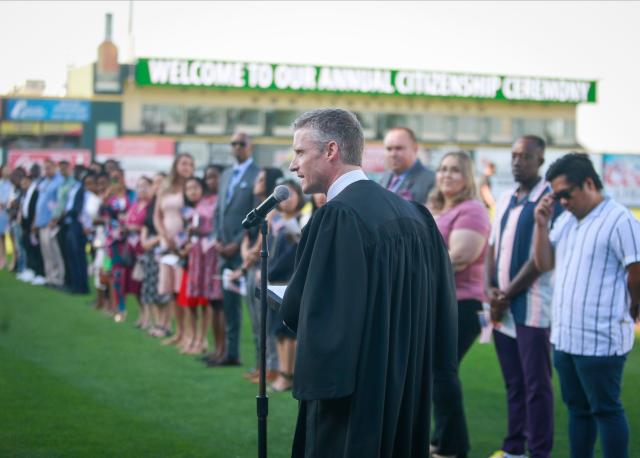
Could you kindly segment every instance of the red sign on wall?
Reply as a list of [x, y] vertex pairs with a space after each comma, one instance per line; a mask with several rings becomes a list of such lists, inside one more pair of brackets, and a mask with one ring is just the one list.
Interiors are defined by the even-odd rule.
[[100, 139], [96, 140], [96, 154], [102, 156], [109, 156], [115, 158], [120, 157], [143, 156], [173, 156], [175, 149], [175, 143], [174, 139], [160, 138], [134, 137], [122, 137], [118, 138]]
[[31, 149], [27, 150], [8, 150], [8, 164], [11, 169], [21, 166], [28, 170], [35, 162], [41, 165], [45, 159], [50, 159], [56, 163], [62, 160], [69, 161], [72, 166], [81, 165], [88, 166], [91, 159], [91, 154], [89, 150], [81, 149], [67, 149], [59, 150], [37, 149]]

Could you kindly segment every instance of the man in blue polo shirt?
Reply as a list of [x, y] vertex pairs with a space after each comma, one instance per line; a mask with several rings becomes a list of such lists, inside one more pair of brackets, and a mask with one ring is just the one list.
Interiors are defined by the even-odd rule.
[[[640, 224], [628, 209], [602, 193], [602, 183], [587, 155], [572, 152], [551, 165], [546, 176], [554, 192], [544, 197], [536, 207], [535, 262], [540, 271], [550, 271], [555, 265], [551, 341], [554, 347], [554, 364], [558, 372], [563, 400], [569, 411], [569, 435], [572, 458], [592, 457], [598, 432], [604, 457], [628, 457], [629, 428], [620, 398], [622, 376], [626, 357], [634, 343], [634, 323], [638, 318], [640, 299]], [[550, 229], [549, 221], [553, 206], [557, 201], [567, 210]]]
[[63, 177], [57, 171], [56, 163], [49, 159], [44, 160], [44, 176], [38, 185], [38, 199], [36, 205], [35, 219], [33, 225], [33, 230], [38, 232], [40, 244], [44, 265], [47, 284], [58, 287], [62, 287], [64, 283], [64, 264], [59, 244], [57, 238], [58, 229], [57, 223], [53, 218], [53, 212], [57, 205], [57, 197], [58, 189], [64, 181]]
[[[550, 191], [548, 184], [539, 176], [539, 170], [544, 161], [545, 142], [537, 136], [524, 136], [516, 141], [512, 148], [512, 172], [517, 185], [500, 198], [494, 220], [486, 267], [486, 293], [490, 303], [492, 319], [496, 325], [494, 332], [494, 342], [507, 390], [508, 412], [508, 431], [500, 450], [493, 454], [492, 458], [524, 457], [527, 445], [532, 458], [550, 457], [553, 443], [553, 400], [551, 380], [551, 365], [549, 335], [551, 298], [552, 294], [550, 274], [541, 275], [532, 258], [532, 240], [534, 229], [534, 210], [537, 202]], [[507, 317], [515, 322], [515, 328], [507, 332], [501, 321]]]

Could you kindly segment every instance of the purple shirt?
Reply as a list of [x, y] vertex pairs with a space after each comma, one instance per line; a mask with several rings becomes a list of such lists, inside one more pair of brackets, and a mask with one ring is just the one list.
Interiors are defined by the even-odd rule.
[[457, 300], [472, 299], [484, 301], [484, 261], [487, 249], [487, 243], [490, 232], [490, 222], [485, 206], [478, 200], [473, 199], [464, 201], [452, 208], [441, 213], [434, 218], [448, 248], [450, 235], [454, 230], [463, 229], [475, 231], [483, 236], [483, 248], [479, 257], [464, 269], [455, 273], [456, 296]]

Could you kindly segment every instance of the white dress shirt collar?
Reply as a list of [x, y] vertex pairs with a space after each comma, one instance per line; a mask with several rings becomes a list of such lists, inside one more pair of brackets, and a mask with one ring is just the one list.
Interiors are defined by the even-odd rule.
[[327, 193], [327, 201], [329, 201], [336, 197], [339, 193], [343, 191], [346, 187], [355, 182], [363, 180], [368, 180], [368, 178], [362, 170], [363, 169], [357, 169], [346, 173], [340, 176], [330, 187]]

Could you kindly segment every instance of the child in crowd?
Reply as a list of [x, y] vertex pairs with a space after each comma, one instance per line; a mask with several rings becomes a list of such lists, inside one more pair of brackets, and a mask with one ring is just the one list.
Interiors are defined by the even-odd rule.
[[221, 301], [222, 297], [221, 279], [219, 274], [217, 254], [213, 246], [213, 241], [210, 236], [213, 229], [213, 220], [216, 203], [217, 195], [204, 195], [205, 185], [199, 178], [191, 177], [185, 183], [185, 201], [190, 211], [186, 212], [188, 218], [187, 227], [189, 240], [185, 247], [186, 265], [178, 298], [178, 305], [187, 308], [187, 333], [191, 338], [182, 347], [182, 352], [188, 354], [198, 354], [207, 351], [207, 332], [208, 324], [211, 320], [211, 310], [208, 306], [210, 301]]

